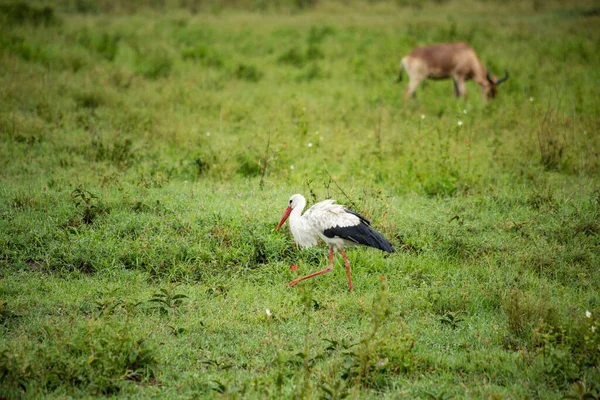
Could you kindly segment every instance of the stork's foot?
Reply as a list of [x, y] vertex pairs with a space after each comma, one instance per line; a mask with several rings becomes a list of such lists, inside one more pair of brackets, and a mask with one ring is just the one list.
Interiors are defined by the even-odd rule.
[[294, 280], [290, 282], [289, 281], [288, 287], [292, 287], [296, 285], [298, 282], [299, 284], [299, 280], [297, 279], [295, 280]]

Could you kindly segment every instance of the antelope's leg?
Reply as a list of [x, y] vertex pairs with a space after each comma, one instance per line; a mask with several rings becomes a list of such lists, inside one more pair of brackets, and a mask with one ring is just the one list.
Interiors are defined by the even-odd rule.
[[404, 98], [405, 100], [409, 98], [410, 97], [416, 97], [415, 92], [417, 88], [421, 82], [421, 80], [410, 77], [410, 81], [409, 84], [406, 89], [404, 94]]
[[454, 78], [454, 82], [455, 94], [456, 97], [463, 96], [461, 97], [466, 98], [466, 88], [464, 79], [458, 78]]

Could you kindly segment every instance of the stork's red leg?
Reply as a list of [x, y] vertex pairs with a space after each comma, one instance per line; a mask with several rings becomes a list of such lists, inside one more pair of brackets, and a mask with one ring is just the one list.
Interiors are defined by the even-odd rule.
[[326, 273], [330, 272], [333, 268], [334, 264], [334, 252], [333, 247], [330, 248], [329, 259], [330, 263], [328, 267], [322, 270], [308, 275], [303, 277], [298, 278], [292, 281], [288, 284], [289, 287], [293, 286], [302, 281], [306, 279]]
[[349, 285], [349, 290], [352, 291], [353, 289], [352, 281], [351, 277], [351, 273], [350, 264], [348, 259], [343, 249], [340, 249], [340, 251], [343, 257], [347, 272], [348, 281]]

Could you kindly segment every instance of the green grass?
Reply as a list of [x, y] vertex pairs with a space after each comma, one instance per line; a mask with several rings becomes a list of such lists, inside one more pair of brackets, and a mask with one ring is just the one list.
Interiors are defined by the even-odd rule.
[[[464, 0], [431, 2], [241, 1], [128, 2], [126, 7], [109, 1], [0, 2], [0, 398], [77, 398], [102, 395], [130, 398], [556, 398], [600, 397], [600, 223], [599, 12], [595, 2], [489, 2]], [[333, 272], [288, 288], [287, 282], [327, 265], [325, 247], [297, 251], [287, 230], [273, 231], [291, 194], [304, 193], [310, 204], [331, 197], [369, 218], [398, 251], [389, 255], [367, 248], [349, 249], [355, 291], [349, 292], [341, 258]], [[495, 101], [484, 104], [478, 87], [470, 81], [467, 101], [453, 99], [452, 82], [426, 82], [411, 102], [401, 100], [405, 82], [394, 84], [401, 57], [417, 45], [450, 40], [467, 40], [494, 74], [511, 73]]]

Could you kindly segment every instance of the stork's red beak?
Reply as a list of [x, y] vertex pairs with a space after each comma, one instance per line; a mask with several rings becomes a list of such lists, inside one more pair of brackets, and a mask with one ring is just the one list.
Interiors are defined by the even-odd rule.
[[284, 223], [287, 219], [292, 211], [292, 207], [287, 207], [276, 229], [276, 231], [280, 229], [280, 228]]

